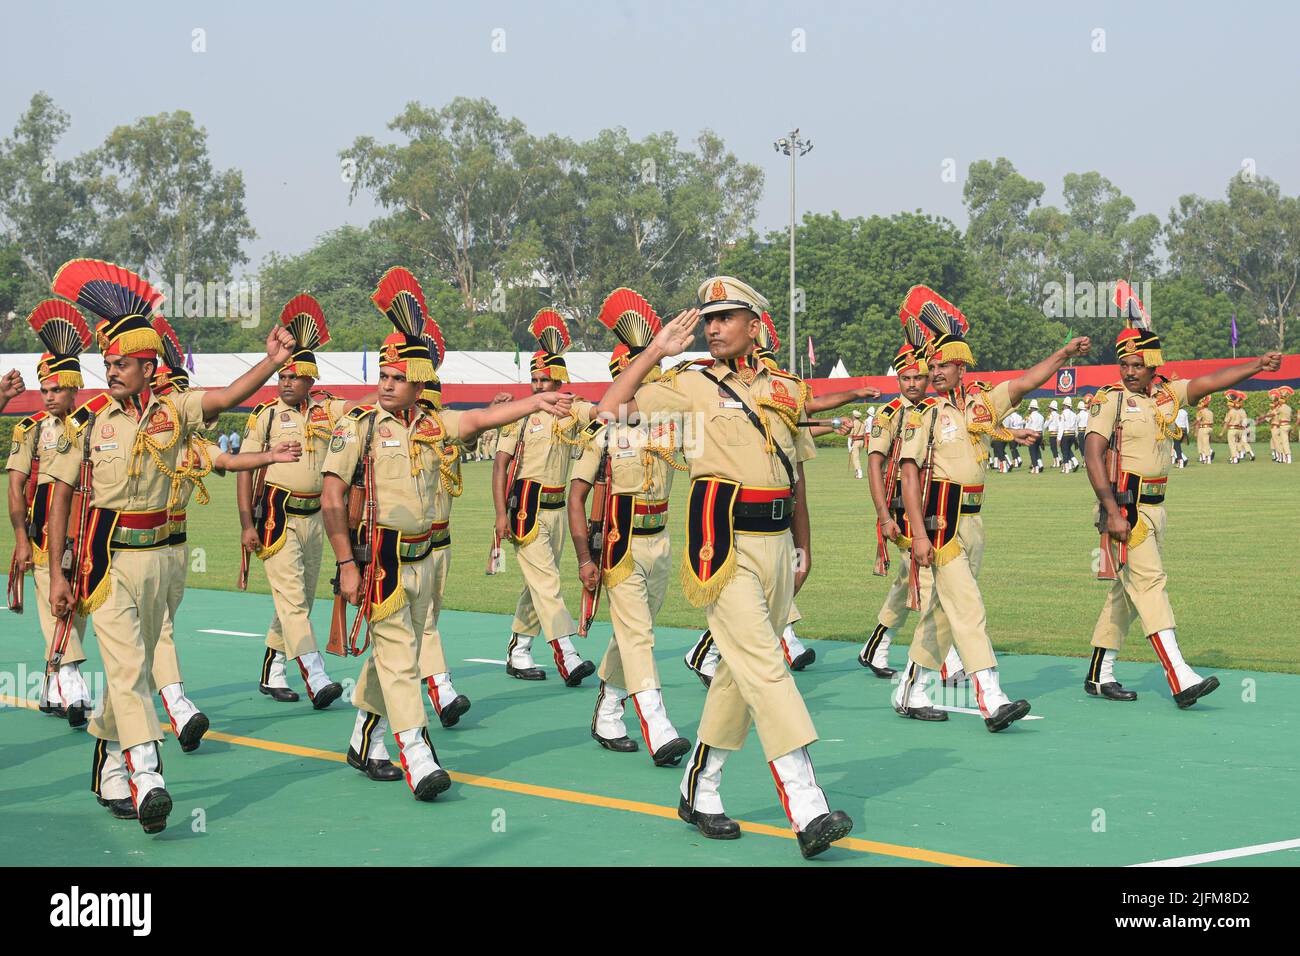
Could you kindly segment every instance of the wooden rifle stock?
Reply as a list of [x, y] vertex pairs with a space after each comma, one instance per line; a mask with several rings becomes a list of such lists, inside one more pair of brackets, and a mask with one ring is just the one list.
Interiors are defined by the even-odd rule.
[[597, 473], [590, 517], [588, 523], [588, 541], [590, 553], [597, 566], [598, 573], [595, 589], [583, 588], [582, 607], [578, 632], [581, 637], [586, 637], [599, 607], [603, 584], [603, 575], [605, 567], [605, 553], [612, 510], [612, 494], [613, 480], [608, 450], [604, 450]]
[[[901, 432], [895, 434], [892, 443], [884, 477], [884, 494], [888, 509], [892, 512], [892, 504], [898, 486], [899, 458], [901, 450]], [[877, 576], [887, 576], [890, 566], [888, 544], [882, 532], [881, 521], [876, 519], [877, 558], [873, 573]], [[868, 459], [868, 467], [873, 467]]]
[[[522, 460], [525, 441], [524, 425], [521, 423], [519, 436], [505, 476], [505, 491], [507, 519], [517, 510], [518, 500], [512, 497], [515, 493], [514, 487], [518, 470]], [[503, 570], [504, 562], [501, 550], [502, 541], [500, 535], [496, 532], [494, 520], [493, 538], [490, 550], [485, 574], [493, 575]], [[526, 424], [529, 415], [522, 420]]]
[[[1099, 507], [1097, 524], [1100, 540], [1097, 580], [1117, 581], [1120, 572], [1127, 562], [1127, 541], [1118, 542], [1118, 561], [1112, 551], [1113, 538], [1109, 535], [1106, 512]], [[1121, 497], [1126, 499], [1129, 494], [1128, 490], [1120, 491], [1119, 486], [1122, 475], [1121, 462], [1122, 440], [1122, 423], [1117, 420], [1108, 445], [1106, 464], [1107, 468], [1107, 479], [1118, 504], [1127, 510], [1127, 501], [1120, 501]]]

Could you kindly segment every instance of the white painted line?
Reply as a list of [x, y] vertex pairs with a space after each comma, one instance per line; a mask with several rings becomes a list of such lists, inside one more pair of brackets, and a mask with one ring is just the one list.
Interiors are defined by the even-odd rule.
[[1265, 854], [1282, 850], [1300, 848], [1300, 839], [1290, 840], [1219, 851], [1130, 865], [1137, 868], [1148, 867], [1170, 867], [1189, 866], [1218, 861]]
[[[969, 708], [941, 705], [934, 705], [936, 709], [953, 713], [957, 713], [978, 716], [983, 716], [981, 712], [975, 708]], [[1031, 714], [1020, 719], [1025, 720], [1036, 720], [1043, 719], [1043, 717]]]
[[232, 636], [255, 637], [264, 637], [264, 634], [216, 629], [200, 629], [199, 633], [205, 633]]
[[507, 662], [502, 660], [471, 658], [472, 659], [465, 659], [465, 662], [469, 662], [491, 664], [500, 665], [504, 666]]

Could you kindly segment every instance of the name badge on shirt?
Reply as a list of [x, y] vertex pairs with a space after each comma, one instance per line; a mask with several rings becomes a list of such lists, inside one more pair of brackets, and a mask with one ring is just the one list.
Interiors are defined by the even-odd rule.
[[634, 450], [633, 450], [619, 452], [613, 456], [617, 459], [621, 459], [633, 457], [638, 453]]
[[543, 426], [542, 422], [538, 422], [530, 426], [529, 432], [535, 432], [541, 430]]
[[296, 429], [299, 427], [297, 422], [295, 421], [282, 418], [280, 424], [280, 430]]
[[117, 442], [112, 442], [94, 446], [94, 451], [102, 451], [115, 450], [119, 447]]
[[381, 441], [381, 447], [400, 447], [401, 443], [400, 439], [392, 439], [390, 440], [385, 440]]
[[738, 401], [723, 401], [719, 403], [719, 408], [736, 409], [743, 409], [744, 407], [743, 403]]

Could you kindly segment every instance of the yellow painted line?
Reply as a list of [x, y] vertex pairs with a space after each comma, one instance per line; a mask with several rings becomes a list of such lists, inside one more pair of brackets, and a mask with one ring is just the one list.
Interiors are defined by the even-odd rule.
[[[450, 778], [461, 784], [576, 804], [643, 814], [677, 821], [676, 808], [660, 805], [449, 770]], [[847, 837], [832, 845], [842, 849], [950, 866], [975, 867], [1001, 867], [1007, 864], [925, 849]], [[344, 763], [347, 756], [336, 752], [266, 739], [234, 735], [209, 730], [204, 738], [265, 751]], [[740, 820], [741, 831], [792, 840], [797, 839], [796, 834], [787, 828]], [[0, 695], [0, 705], [37, 710], [36, 704], [10, 695]]]

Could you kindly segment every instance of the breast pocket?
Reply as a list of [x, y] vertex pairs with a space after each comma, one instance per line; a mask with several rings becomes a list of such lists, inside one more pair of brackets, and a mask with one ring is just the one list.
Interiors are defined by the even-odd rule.
[[96, 485], [103, 486], [117, 485], [124, 481], [126, 476], [125, 459], [125, 452], [118, 451], [100, 452], [95, 456], [93, 467], [93, 478]]
[[712, 440], [726, 446], [741, 446], [760, 439], [758, 432], [748, 421], [743, 412], [728, 410], [712, 415], [709, 420], [709, 435]]
[[375, 467], [376, 475], [382, 479], [398, 479], [409, 476], [411, 469], [409, 461], [402, 448], [380, 448], [375, 451]]

